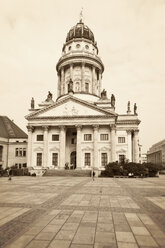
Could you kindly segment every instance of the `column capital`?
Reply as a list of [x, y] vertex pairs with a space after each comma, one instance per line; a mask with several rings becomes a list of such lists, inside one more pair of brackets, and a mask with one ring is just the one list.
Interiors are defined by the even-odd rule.
[[94, 130], [98, 130], [99, 129], [99, 125], [97, 124], [93, 124], [95, 125], [92, 125]]
[[116, 125], [114, 124], [110, 124], [110, 128], [111, 132], [112, 130], [116, 130]]
[[75, 125], [75, 126], [77, 130], [81, 130], [82, 129], [82, 125], [79, 124]]
[[132, 134], [132, 130], [131, 129], [127, 129], [129, 130], [126, 130], [127, 134]]
[[139, 129], [135, 129], [134, 132], [134, 134], [138, 135], [137, 134], [139, 133]]
[[34, 130], [34, 126], [28, 125], [27, 124], [27, 128], [28, 132], [33, 132]]
[[44, 131], [48, 131], [49, 130], [49, 126], [45, 125], [46, 126], [42, 126], [42, 127]]
[[61, 131], [63, 130], [64, 131], [66, 127], [64, 125], [60, 125], [59, 127]]

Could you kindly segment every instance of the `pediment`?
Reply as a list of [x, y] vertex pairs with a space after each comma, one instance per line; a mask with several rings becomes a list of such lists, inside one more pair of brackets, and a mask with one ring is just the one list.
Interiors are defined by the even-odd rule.
[[37, 151], [41, 151], [39, 152], [43, 151], [43, 148], [42, 147], [37, 147], [33, 150], [36, 152]]
[[42, 108], [44, 109], [38, 110], [38, 111], [27, 116], [27, 119], [31, 118], [35, 118], [56, 117], [66, 117], [93, 116], [106, 116], [104, 115], [112, 116], [110, 115], [114, 116], [114, 115], [105, 110], [98, 107], [93, 104], [87, 102], [83, 100], [79, 100], [78, 98], [72, 97], [67, 97], [65, 99], [52, 104], [47, 107]]

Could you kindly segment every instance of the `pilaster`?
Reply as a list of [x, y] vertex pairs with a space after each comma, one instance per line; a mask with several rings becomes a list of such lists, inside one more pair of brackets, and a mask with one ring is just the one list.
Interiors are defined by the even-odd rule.
[[100, 97], [101, 95], [101, 91], [102, 85], [101, 84], [101, 80], [102, 74], [101, 76], [101, 71], [99, 71], [99, 86], [98, 93]]
[[127, 157], [129, 162], [132, 162], [132, 130], [127, 130], [127, 145], [128, 143]]
[[93, 138], [93, 146], [94, 150], [93, 155], [93, 168], [98, 168], [98, 135], [99, 125], [93, 125], [93, 135], [94, 133]]
[[93, 65], [92, 70], [92, 93], [95, 94], [95, 67]]
[[77, 131], [77, 141], [76, 154], [77, 152], [76, 156], [77, 164], [76, 166], [78, 170], [79, 169], [82, 168], [82, 164], [81, 149], [82, 135], [82, 125], [76, 125]]
[[111, 162], [115, 162], [116, 160], [116, 127], [113, 123], [113, 125], [110, 125], [111, 137]]
[[65, 84], [64, 71], [64, 67], [62, 67], [61, 70], [61, 93], [64, 94], [65, 94]]
[[138, 163], [139, 161], [139, 151], [138, 140], [138, 136], [139, 130], [134, 130], [133, 145], [133, 158], [134, 158], [133, 162]]
[[34, 127], [29, 125], [27, 127], [28, 133], [28, 137], [27, 152], [27, 167], [33, 166], [32, 165], [32, 134], [34, 130]]
[[60, 169], [64, 169], [65, 167], [65, 161], [66, 163], [65, 159], [65, 155], [66, 151], [65, 153], [66, 147], [66, 130], [65, 126], [60, 126], [60, 158], [59, 162], [60, 160], [59, 167], [60, 165]]
[[84, 93], [85, 89], [85, 85], [84, 78], [85, 67], [85, 63], [82, 63], [81, 75], [82, 81], [81, 85], [81, 89]]
[[44, 142], [43, 157], [43, 167], [47, 167], [48, 165], [48, 134], [49, 126], [43, 126], [44, 134]]

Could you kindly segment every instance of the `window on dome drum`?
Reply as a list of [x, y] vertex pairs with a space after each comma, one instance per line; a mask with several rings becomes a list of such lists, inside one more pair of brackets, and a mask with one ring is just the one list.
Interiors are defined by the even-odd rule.
[[71, 50], [71, 46], [69, 46], [68, 50], [70, 51]]
[[2, 161], [2, 158], [3, 146], [0, 146], [0, 161]]
[[91, 154], [89, 153], [85, 153], [85, 157], [84, 162], [85, 160], [85, 166], [90, 166], [91, 164]]
[[43, 141], [43, 135], [37, 135], [37, 141]]
[[80, 48], [80, 44], [78, 44], [77, 43], [76, 48]]
[[56, 166], [57, 168], [58, 164], [58, 153], [52, 153], [52, 165]]
[[85, 83], [85, 92], [87, 92], [88, 94], [89, 90], [89, 83]]
[[107, 165], [108, 158], [107, 153], [101, 153], [101, 166], [104, 167]]
[[76, 82], [75, 87], [75, 92], [78, 92], [79, 90], [79, 82]]
[[118, 137], [118, 143], [125, 143], [125, 137]]
[[37, 166], [42, 166], [42, 153], [37, 153]]
[[57, 134], [53, 134], [52, 137], [52, 141], [59, 141], [59, 135]]
[[16, 148], [15, 151], [15, 156], [18, 157], [25, 157], [26, 155], [26, 148]]
[[102, 141], [109, 140], [109, 135], [107, 134], [100, 134], [100, 140]]
[[92, 134], [84, 134], [84, 141], [91, 141], [92, 139]]
[[87, 46], [86, 44], [85, 47], [88, 51], [89, 47], [88, 44]]
[[125, 162], [125, 155], [119, 155], [119, 163], [122, 164]]

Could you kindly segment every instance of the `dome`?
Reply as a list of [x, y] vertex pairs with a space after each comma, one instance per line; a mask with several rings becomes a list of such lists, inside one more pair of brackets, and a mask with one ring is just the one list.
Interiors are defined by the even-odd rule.
[[71, 28], [67, 35], [66, 39], [66, 43], [67, 42], [75, 38], [84, 38], [89, 40], [93, 42], [94, 44], [95, 42], [93, 32], [85, 25], [84, 24], [84, 23], [80, 21], [80, 22], [75, 25], [75, 26]]

